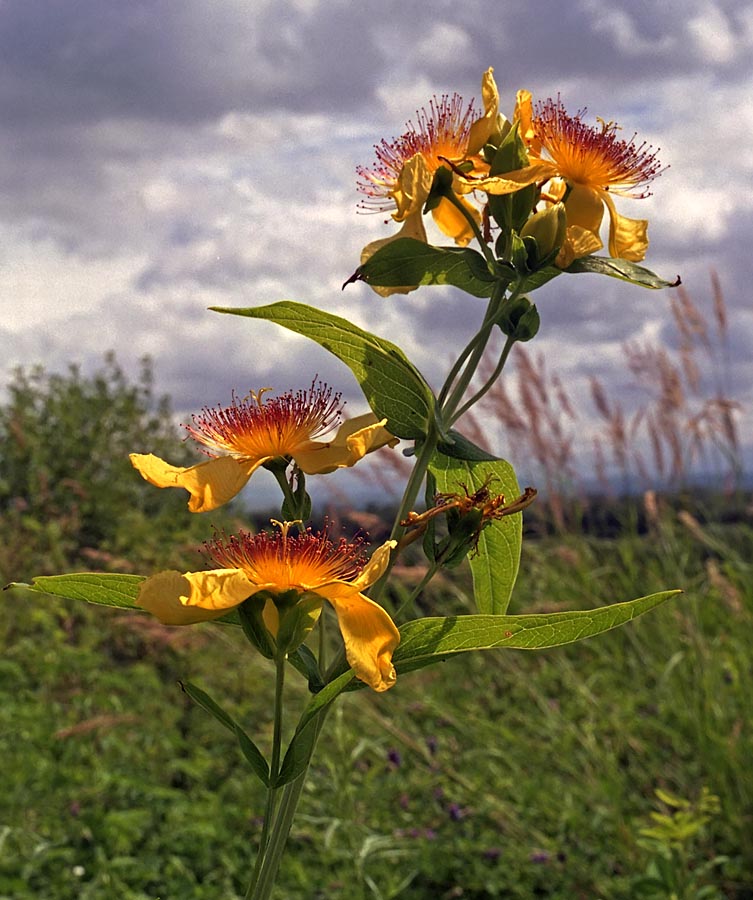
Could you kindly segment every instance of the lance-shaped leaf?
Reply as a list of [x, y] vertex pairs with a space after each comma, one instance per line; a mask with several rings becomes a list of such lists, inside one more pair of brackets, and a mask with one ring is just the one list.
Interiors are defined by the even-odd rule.
[[236, 736], [241, 750], [253, 770], [265, 786], [269, 786], [269, 766], [260, 750], [244, 731], [223, 708], [218, 705], [206, 692], [189, 682], [179, 682], [181, 688], [195, 703], [208, 712], [224, 726]]
[[627, 623], [681, 592], [676, 589], [653, 594], [642, 598], [589, 610], [543, 614], [510, 616], [478, 615], [450, 617], [431, 617], [408, 622], [400, 628], [401, 641], [392, 657], [399, 675], [418, 669], [461, 653], [472, 651], [509, 648], [531, 650], [540, 650], [574, 642], [597, 635]]
[[[323, 715], [336, 698], [350, 686], [355, 677], [353, 670], [348, 670], [327, 685], [315, 695], [304, 710], [285, 754], [275, 786], [278, 787], [294, 780], [305, 771], [318, 735]], [[363, 685], [362, 681], [357, 684]]]
[[[476, 552], [469, 554], [476, 606], [480, 613], [499, 615], [506, 613], [519, 568], [522, 540], [522, 513], [516, 513], [489, 522], [481, 531]], [[515, 500], [521, 493], [512, 465], [501, 459], [489, 460], [459, 459], [438, 451], [432, 459], [430, 468], [436, 480], [438, 491], [442, 493], [472, 494], [486, 484], [492, 494], [504, 494], [507, 503]], [[482, 453], [465, 438], [462, 445], [458, 442], [454, 447], [469, 446]]]
[[587, 256], [574, 260], [564, 271], [571, 273], [592, 272], [623, 280], [648, 289], [657, 289], [680, 286], [681, 281], [679, 276], [671, 282], [661, 278], [649, 270], [630, 261], [616, 258], [593, 256]]
[[[83, 601], [97, 605], [129, 610], [143, 613], [147, 611], [136, 605], [140, 584], [145, 580], [145, 576], [113, 573], [75, 573], [55, 576], [39, 576], [33, 579], [31, 583], [12, 583], [7, 585], [5, 589], [22, 589], [64, 598]], [[240, 620], [236, 610], [230, 610], [226, 616], [214, 620], [210, 623], [240, 625]]]
[[496, 278], [489, 272], [484, 256], [469, 248], [436, 247], [412, 238], [399, 238], [384, 245], [359, 267], [350, 280], [361, 280], [372, 286], [389, 287], [436, 285], [451, 285], [477, 297], [486, 298], [491, 296]]
[[390, 342], [362, 329], [345, 319], [306, 305], [289, 301], [283, 301], [269, 305], [239, 309], [212, 307], [214, 311], [270, 321], [311, 339], [336, 356], [350, 368], [361, 386], [372, 410], [379, 419], [386, 418], [388, 430], [397, 437], [409, 439], [421, 438], [426, 435], [434, 418], [434, 397], [426, 381], [398, 347]]

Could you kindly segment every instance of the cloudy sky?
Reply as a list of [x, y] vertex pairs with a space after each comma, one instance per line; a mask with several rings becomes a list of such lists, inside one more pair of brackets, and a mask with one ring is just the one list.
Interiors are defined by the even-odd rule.
[[[0, 350], [5, 379], [15, 365], [40, 362], [55, 370], [75, 359], [91, 370], [109, 348], [132, 373], [145, 353], [155, 360], [157, 384], [183, 412], [226, 401], [232, 389], [306, 387], [315, 373], [346, 393], [352, 413], [363, 411], [351, 373], [318, 347], [266, 324], [206, 312], [209, 305], [251, 306], [286, 298], [310, 303], [345, 316], [401, 345], [434, 384], [483, 312], [480, 303], [448, 289], [429, 289], [407, 297], [379, 298], [363, 285], [339, 288], [356, 266], [362, 244], [391, 232], [383, 217], [356, 214], [355, 167], [372, 162], [374, 142], [397, 135], [432, 95], [455, 91], [478, 98], [482, 70], [494, 65], [504, 111], [511, 113], [516, 90], [526, 86], [537, 98], [559, 95], [571, 113], [583, 107], [658, 147], [665, 170], [648, 200], [622, 202], [622, 213], [651, 220], [647, 266], [670, 279], [679, 273], [696, 302], [710, 309], [709, 270], [718, 271], [732, 323], [728, 378], [737, 399], [753, 408], [753, 309], [749, 298], [753, 275], [753, 4], [742, 0], [504, 0], [363, 0], [0, 0], [0, 261], [6, 313], [0, 326]], [[535, 345], [577, 397], [593, 374], [617, 393], [629, 391], [622, 344], [628, 339], [670, 338], [669, 293], [646, 291], [603, 278], [563, 276], [534, 295], [544, 321]], [[750, 414], [740, 423], [750, 436]]]

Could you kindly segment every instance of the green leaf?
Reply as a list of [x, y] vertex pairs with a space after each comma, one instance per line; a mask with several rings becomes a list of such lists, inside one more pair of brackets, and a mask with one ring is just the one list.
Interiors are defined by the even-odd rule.
[[[113, 608], [126, 609], [141, 613], [147, 612], [135, 604], [138, 595], [139, 585], [145, 580], [145, 576], [113, 573], [75, 573], [64, 575], [35, 577], [30, 584], [17, 582], [8, 584], [5, 589], [16, 588], [76, 600], [80, 600], [94, 604]], [[212, 623], [241, 626], [237, 610], [232, 610], [226, 615], [219, 619], [212, 620]]]
[[480, 615], [424, 618], [408, 622], [400, 628], [401, 641], [392, 657], [398, 673], [405, 673], [465, 652], [505, 648], [538, 650], [575, 642], [605, 632], [628, 622], [659, 605], [681, 591], [672, 590], [657, 593], [638, 599], [590, 610], [532, 615]]
[[435, 285], [452, 285], [476, 297], [485, 298], [490, 297], [494, 286], [495, 278], [489, 271], [484, 257], [471, 248], [436, 247], [412, 238], [398, 238], [384, 245], [356, 270], [354, 279], [363, 281], [372, 286], [391, 287]]
[[434, 397], [426, 381], [398, 347], [390, 342], [362, 329], [345, 319], [300, 303], [282, 301], [270, 305], [239, 309], [211, 307], [214, 311], [271, 321], [313, 340], [337, 357], [349, 367], [361, 386], [372, 410], [378, 417], [387, 419], [387, 429], [398, 438], [415, 439], [425, 436], [434, 420]]
[[648, 289], [658, 289], [678, 286], [681, 282], [679, 276], [672, 282], [663, 279], [647, 269], [632, 262], [622, 259], [594, 256], [587, 256], [574, 260], [564, 271], [571, 273], [591, 272], [604, 275], [626, 281]]
[[199, 706], [209, 713], [236, 736], [241, 750], [255, 773], [265, 785], [269, 786], [269, 767], [262, 753], [244, 731], [225, 710], [216, 703], [206, 692], [189, 682], [179, 682], [181, 689]]
[[454, 429], [449, 429], [446, 440], [440, 440], [438, 444], [438, 451], [443, 454], [450, 457], [462, 460], [477, 461], [495, 461], [499, 459], [485, 450], [479, 447], [459, 432]]
[[304, 710], [285, 754], [275, 786], [279, 787], [294, 780], [305, 771], [319, 732], [320, 717], [336, 698], [349, 687], [355, 676], [352, 670], [348, 670], [327, 685], [315, 695]]
[[[480, 613], [500, 615], [506, 612], [518, 573], [522, 541], [522, 513], [518, 513], [489, 522], [481, 532], [476, 553], [468, 556], [473, 579], [475, 602]], [[437, 452], [432, 459], [430, 468], [436, 480], [438, 490], [442, 493], [473, 493], [487, 483], [492, 494], [503, 494], [509, 503], [521, 494], [512, 465], [501, 459], [479, 461], [452, 458], [445, 453]]]

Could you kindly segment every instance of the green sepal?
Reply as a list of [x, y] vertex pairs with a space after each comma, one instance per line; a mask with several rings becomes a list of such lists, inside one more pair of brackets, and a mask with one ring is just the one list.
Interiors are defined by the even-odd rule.
[[262, 753], [251, 739], [226, 711], [221, 707], [204, 691], [189, 682], [179, 682], [181, 689], [199, 706], [209, 713], [226, 728], [234, 734], [239, 743], [240, 749], [254, 772], [260, 779], [265, 786], [269, 787], [269, 767]]
[[581, 273], [585, 272], [601, 274], [631, 283], [649, 289], [659, 289], [678, 286], [682, 283], [679, 275], [671, 282], [661, 278], [651, 271], [630, 261], [616, 258], [593, 256], [586, 256], [573, 261], [564, 271], [570, 273]]
[[412, 238], [398, 238], [384, 245], [359, 267], [349, 281], [361, 280], [372, 286], [385, 287], [444, 285], [454, 286], [475, 297], [486, 298], [491, 296], [497, 276], [490, 272], [484, 256], [471, 248], [445, 247], [436, 247]]
[[448, 534], [439, 549], [438, 554], [443, 566], [449, 568], [456, 568], [468, 555], [471, 551], [475, 551], [482, 529], [483, 520], [481, 510], [473, 509], [462, 515], [454, 510], [448, 510], [447, 519]]
[[[317, 622], [324, 602], [322, 597], [312, 592], [300, 593], [296, 591], [290, 591], [276, 596], [280, 620], [278, 633], [276, 639], [278, 653], [289, 654], [298, 649]], [[280, 600], [290, 594], [295, 594], [295, 601], [291, 604]]]
[[[488, 195], [489, 213], [505, 235], [512, 230], [519, 231], [535, 207], [538, 197], [538, 189], [536, 185], [528, 185], [511, 194], [503, 195]], [[517, 122], [509, 130], [500, 144], [490, 163], [489, 177], [502, 175], [525, 167], [529, 162], [524, 143], [520, 137]]]
[[241, 626], [247, 639], [263, 656], [269, 659], [275, 659], [277, 652], [277, 646], [274, 636], [269, 632], [263, 619], [263, 610], [268, 599], [273, 601], [273, 597], [269, 592], [263, 591], [255, 594], [243, 602], [237, 609]]
[[269, 305], [239, 309], [211, 307], [214, 311], [270, 321], [315, 341], [347, 365], [356, 377], [372, 410], [378, 418], [387, 420], [387, 429], [398, 438], [419, 439], [427, 434], [435, 418], [435, 400], [431, 389], [421, 374], [396, 345], [357, 326], [345, 319], [304, 304], [287, 301], [283, 301]]
[[429, 617], [408, 622], [400, 628], [401, 641], [392, 656], [399, 675], [442, 661], [459, 654], [476, 650], [504, 649], [540, 650], [575, 642], [602, 633], [629, 622], [681, 592], [676, 590], [670, 590], [622, 603], [617, 603], [591, 610], [572, 611], [532, 615], [479, 615], [444, 617]]

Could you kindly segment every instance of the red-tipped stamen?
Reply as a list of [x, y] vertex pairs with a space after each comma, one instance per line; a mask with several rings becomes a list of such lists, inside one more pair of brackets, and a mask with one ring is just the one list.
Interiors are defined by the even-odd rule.
[[268, 399], [263, 396], [269, 389], [252, 392], [240, 401], [234, 394], [230, 406], [205, 407], [200, 414], [192, 417], [193, 424], [184, 426], [190, 436], [211, 456], [223, 453], [239, 456], [288, 456], [303, 443], [319, 438], [340, 423], [343, 406], [341, 395], [322, 383], [314, 381], [309, 390], [292, 391]]
[[581, 121], [587, 110], [579, 110], [574, 117], [568, 114], [558, 97], [556, 101], [549, 99], [542, 103], [537, 103], [533, 123], [536, 136], [559, 169], [559, 174], [567, 180], [637, 198], [644, 198], [650, 195], [647, 185], [664, 171], [657, 157], [658, 151], [645, 142], [635, 144], [636, 134], [628, 141], [617, 138], [617, 123], [600, 120], [601, 127], [592, 126]]
[[461, 96], [456, 93], [432, 99], [429, 104], [429, 109], [423, 108], [416, 112], [417, 126], [412, 121], [406, 122], [406, 133], [391, 141], [383, 140], [374, 147], [377, 159], [372, 167], [359, 166], [356, 171], [359, 177], [357, 183], [358, 190], [367, 197], [357, 205], [361, 212], [384, 212], [392, 207], [390, 192], [396, 187], [403, 165], [418, 153], [422, 154], [430, 171], [435, 171], [442, 163], [442, 157], [452, 160], [460, 160], [464, 156], [473, 119], [473, 100], [466, 107]]

